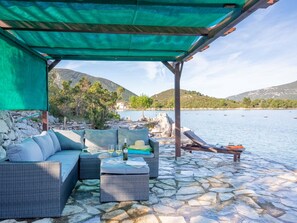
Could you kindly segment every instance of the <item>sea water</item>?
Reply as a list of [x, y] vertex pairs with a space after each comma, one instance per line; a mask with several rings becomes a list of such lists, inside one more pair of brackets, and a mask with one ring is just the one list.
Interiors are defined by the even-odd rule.
[[[297, 168], [297, 110], [200, 110], [196, 111], [181, 111], [181, 125], [194, 131], [197, 135], [210, 144], [217, 144], [226, 145], [230, 143], [239, 144], [243, 144], [249, 152], [255, 153], [266, 159], [282, 163], [293, 168]], [[124, 111], [119, 113], [123, 118], [128, 116], [132, 120], [136, 120], [140, 118], [143, 113], [140, 111]], [[166, 112], [174, 121], [174, 111], [145, 111], [145, 116], [153, 118], [159, 113]]]

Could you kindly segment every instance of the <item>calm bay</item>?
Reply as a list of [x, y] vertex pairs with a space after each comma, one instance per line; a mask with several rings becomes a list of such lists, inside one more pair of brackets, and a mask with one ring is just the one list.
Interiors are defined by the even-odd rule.
[[[284, 164], [295, 169], [297, 168], [297, 110], [198, 110], [192, 111], [181, 111], [181, 125], [192, 130], [203, 139], [210, 144], [217, 144], [226, 145], [231, 142], [237, 144], [243, 144], [249, 152], [257, 154], [263, 158]], [[123, 111], [119, 113], [122, 118], [128, 117], [135, 121], [141, 117], [142, 111]], [[174, 121], [174, 111], [145, 111], [145, 116], [151, 118], [156, 117], [156, 114], [166, 112]]]

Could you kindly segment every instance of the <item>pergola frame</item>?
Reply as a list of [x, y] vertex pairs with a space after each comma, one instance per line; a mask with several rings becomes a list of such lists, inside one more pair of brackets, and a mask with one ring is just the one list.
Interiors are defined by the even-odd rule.
[[[224, 21], [213, 29], [207, 29], [204, 27], [173, 27], [132, 25], [84, 24], [69, 23], [66, 25], [62, 23], [52, 29], [50, 22], [34, 22], [30, 21], [30, 23], [18, 24], [18, 27], [13, 28], [14, 21], [0, 20], [0, 35], [3, 35], [16, 43], [24, 49], [35, 55], [45, 60], [49, 59], [29, 48], [42, 49], [37, 46], [27, 46], [12, 35], [9, 31], [36, 31], [59, 32], [95, 33], [122, 34], [160, 35], [189, 36], [199, 36], [203, 37], [194, 44], [189, 51], [185, 52], [179, 51], [185, 54], [171, 63], [166, 60], [161, 60], [157, 57], [149, 59], [152, 61], [161, 61], [174, 75], [174, 86], [175, 92], [174, 96], [175, 100], [175, 154], [176, 158], [181, 156], [181, 126], [180, 103], [180, 80], [184, 63], [190, 60], [196, 53], [201, 52], [208, 48], [209, 44], [221, 36], [227, 35], [235, 30], [235, 26], [256, 10], [260, 8], [266, 8], [279, 0], [260, 0], [255, 3], [255, 1], [250, 0], [242, 9], [239, 15], [234, 19]], [[63, 59], [76, 59], [75, 55], [71, 57], [53, 57], [54, 61], [47, 65], [47, 74]], [[42, 122], [43, 130], [48, 130], [48, 111], [43, 111], [42, 116]], [[231, 4], [229, 5], [224, 5], [221, 7], [228, 8], [236, 7]], [[99, 60], [112, 60], [107, 57], [101, 56]], [[97, 1], [89, 0], [83, 2], [96, 3]], [[141, 61], [143, 57], [139, 57], [133, 61]], [[118, 1], [111, 1], [111, 4], [116, 4]], [[122, 57], [122, 59], [129, 59], [129, 57]], [[59, 1], [62, 2], [69, 2], [67, 1]], [[95, 56], [93, 59], [97, 59]]]

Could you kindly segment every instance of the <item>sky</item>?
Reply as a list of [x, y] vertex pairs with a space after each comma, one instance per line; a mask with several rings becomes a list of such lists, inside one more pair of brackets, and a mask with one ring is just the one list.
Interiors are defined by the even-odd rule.
[[[280, 0], [275, 4], [265, 9], [258, 10], [236, 26], [236, 31], [224, 37], [221, 37], [210, 44], [210, 48], [202, 52], [195, 55], [193, 59], [185, 63], [181, 79], [181, 89], [194, 90], [206, 95], [221, 98], [223, 98], [248, 91], [289, 83], [297, 80], [297, 0]], [[87, 61], [63, 61], [57, 65], [57, 68], [65, 68], [108, 79], [118, 84], [139, 95], [143, 94], [149, 96], [174, 88], [174, 76], [161, 62], [121, 62]]]

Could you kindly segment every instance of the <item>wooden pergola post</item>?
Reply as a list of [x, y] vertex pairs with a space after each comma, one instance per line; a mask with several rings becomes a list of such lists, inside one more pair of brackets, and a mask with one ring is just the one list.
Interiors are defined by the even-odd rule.
[[[43, 131], [47, 131], [49, 127], [48, 122], [48, 110], [44, 111], [42, 111], [42, 129]], [[53, 62], [47, 65], [46, 71], [47, 81], [47, 86], [48, 84], [48, 73], [62, 60], [54, 60]], [[48, 85], [47, 87], [47, 93], [48, 91]]]
[[180, 157], [181, 155], [181, 125], [180, 106], [180, 80], [184, 62], [178, 62], [171, 65], [167, 61], [165, 62], [161, 62], [174, 74], [175, 80], [175, 87], [174, 85], [175, 91], [175, 158]]

